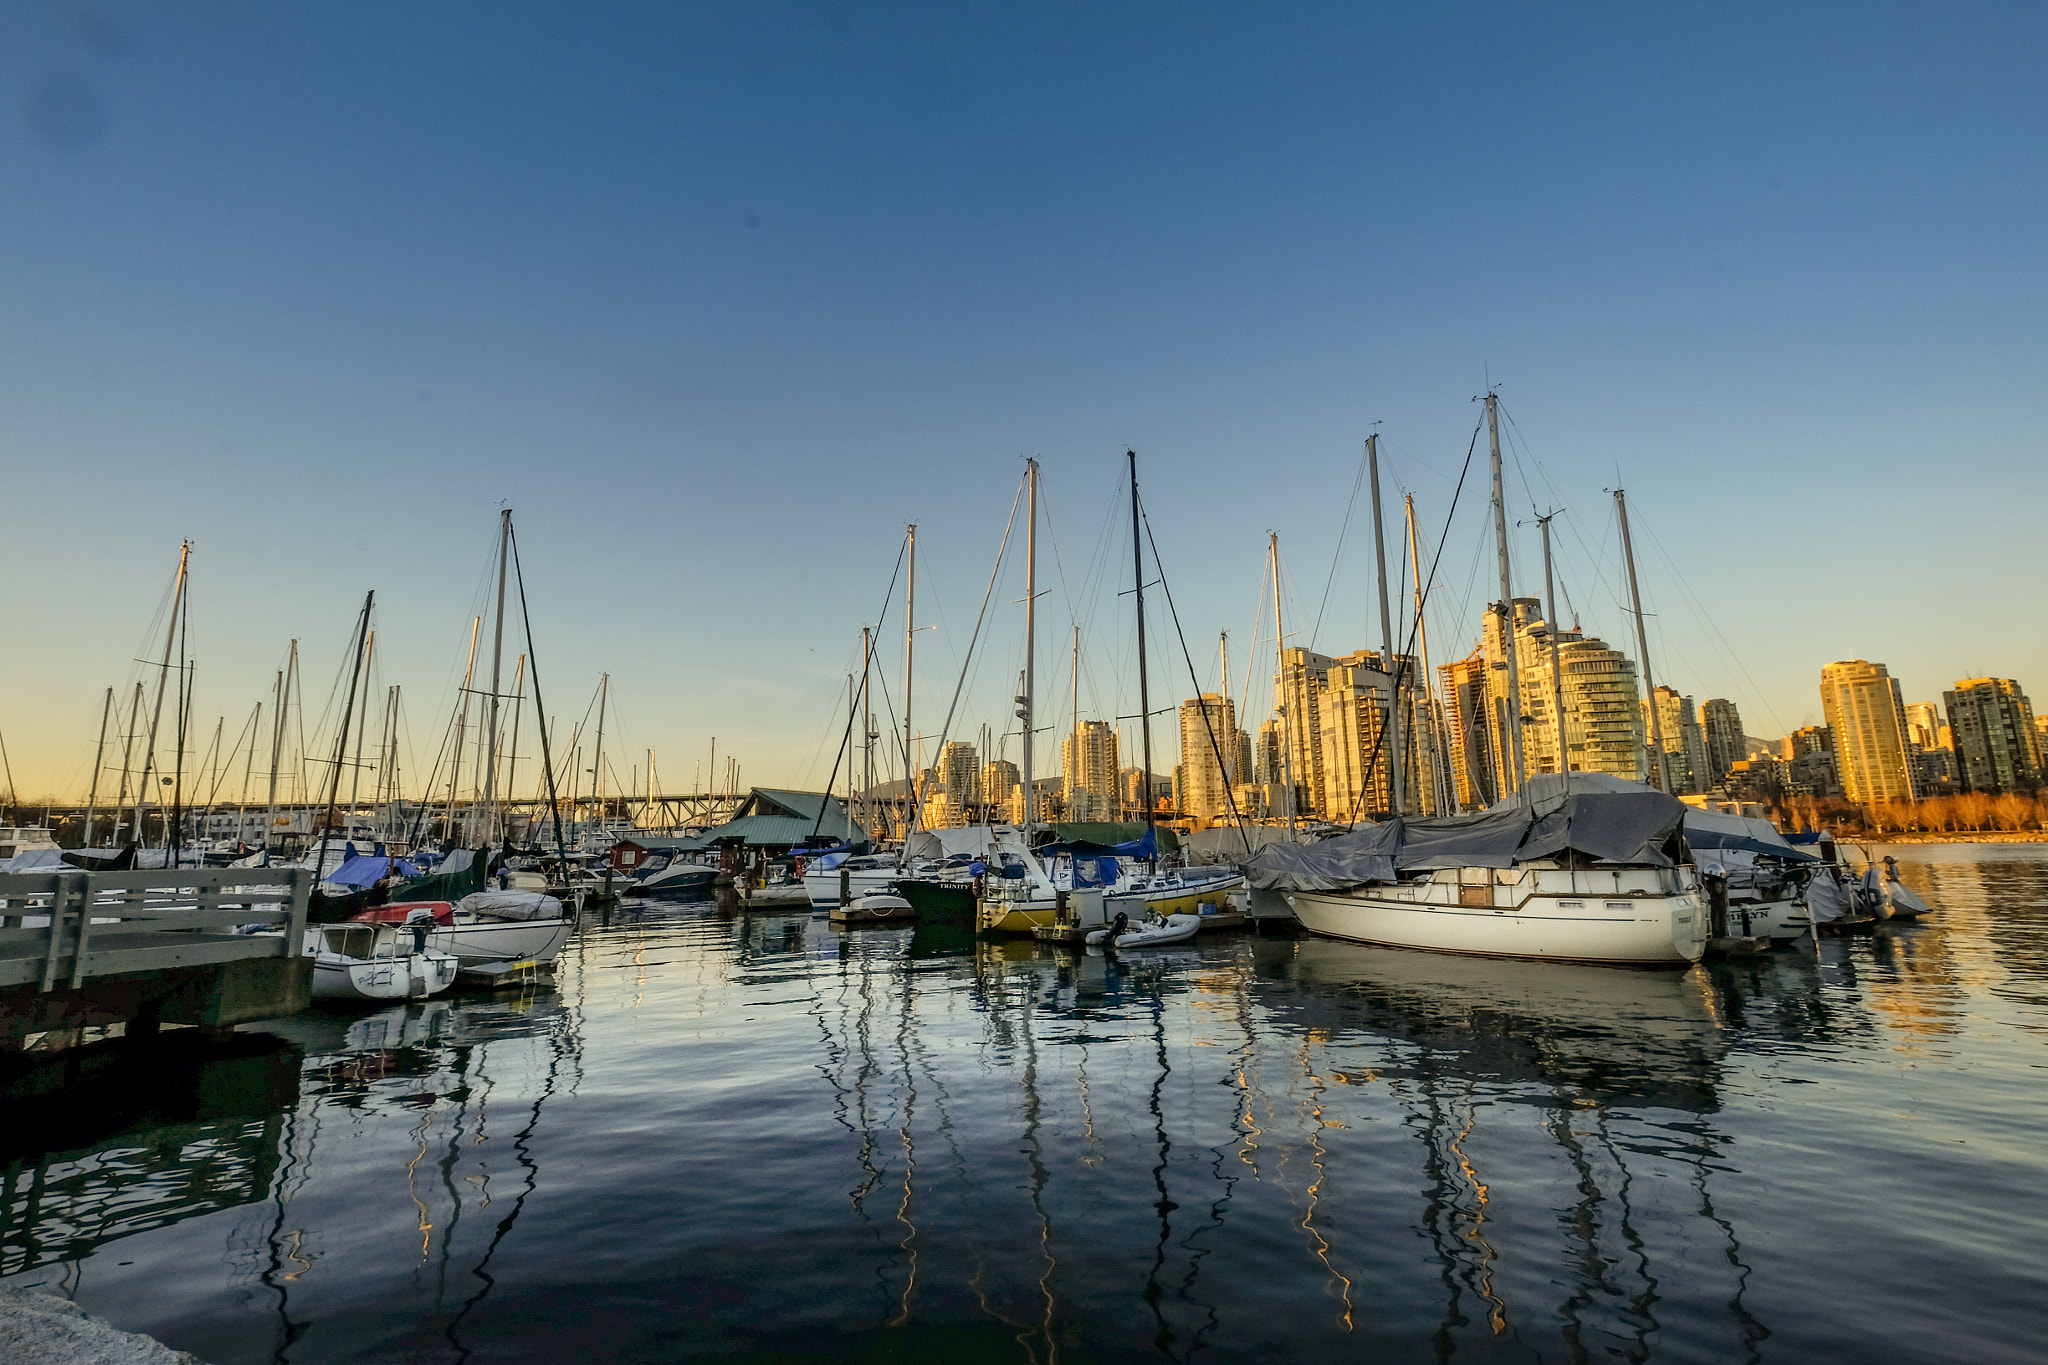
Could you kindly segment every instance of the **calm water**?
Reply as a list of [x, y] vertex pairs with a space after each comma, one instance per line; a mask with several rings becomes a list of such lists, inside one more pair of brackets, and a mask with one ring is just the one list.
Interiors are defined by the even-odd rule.
[[1231, 938], [1114, 961], [1009, 945], [968, 950], [899, 930], [838, 934], [807, 914], [733, 916], [708, 903], [629, 907], [583, 929], [548, 991], [285, 1021], [236, 1057], [197, 1059], [174, 1048], [88, 1078], [103, 1116], [62, 1125], [47, 1107], [17, 1099], [6, 1116], [1, 1270], [214, 1362], [593, 1360], [1271, 1360], [1333, 1350], [1387, 1360], [2038, 1361], [2048, 1320], [2048, 846], [1900, 849], [1906, 879], [1941, 909], [1935, 923], [1677, 975], [1476, 962], [1310, 940]]

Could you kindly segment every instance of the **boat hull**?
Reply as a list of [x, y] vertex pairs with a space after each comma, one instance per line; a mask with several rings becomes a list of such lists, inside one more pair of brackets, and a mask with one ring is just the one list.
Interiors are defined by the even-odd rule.
[[356, 959], [325, 952], [315, 954], [311, 994], [316, 999], [343, 1000], [382, 1000], [416, 998], [437, 994], [453, 984], [459, 966], [451, 955], [431, 952], [388, 958]]
[[1292, 892], [1286, 897], [1303, 927], [1311, 933], [1360, 943], [1471, 955], [1641, 967], [1683, 968], [1699, 960], [1707, 944], [1706, 908], [1690, 889], [1662, 895], [1626, 894], [1616, 896], [1531, 894], [1509, 905], [1471, 906], [1385, 896], [1370, 888], [1354, 893]]
[[559, 954], [571, 932], [573, 922], [565, 918], [526, 921], [480, 922], [436, 927], [428, 936], [428, 947], [453, 956], [462, 966], [505, 961], [551, 963]]

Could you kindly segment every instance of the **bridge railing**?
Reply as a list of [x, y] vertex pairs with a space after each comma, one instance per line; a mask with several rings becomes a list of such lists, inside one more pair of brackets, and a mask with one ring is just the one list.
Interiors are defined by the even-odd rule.
[[44, 994], [63, 986], [74, 990], [95, 977], [266, 956], [289, 957], [301, 953], [312, 881], [310, 870], [229, 868], [118, 872], [71, 871], [0, 875], [0, 988], [36, 984]]

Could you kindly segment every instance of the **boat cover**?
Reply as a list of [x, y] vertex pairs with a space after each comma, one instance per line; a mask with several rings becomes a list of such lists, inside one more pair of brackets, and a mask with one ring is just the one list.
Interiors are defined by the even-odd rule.
[[1307, 846], [1270, 844], [1245, 861], [1247, 884], [1259, 890], [1334, 891], [1373, 882], [1392, 882], [1399, 872], [1458, 867], [1506, 868], [1571, 851], [1604, 864], [1670, 867], [1686, 856], [1680, 831], [1686, 807], [1668, 795], [1648, 789], [1639, 792], [1573, 791], [1553, 805], [1502, 807], [1470, 815], [1429, 819], [1395, 819]]
[[406, 860], [384, 856], [359, 854], [350, 858], [326, 878], [328, 882], [359, 889], [371, 886], [393, 873], [405, 879], [422, 875], [422, 869]]
[[1792, 843], [1767, 820], [1688, 808], [1686, 812], [1684, 828], [1688, 845], [1696, 851], [1734, 850], [1771, 855], [1789, 861], [1804, 862], [1817, 861], [1817, 855]]

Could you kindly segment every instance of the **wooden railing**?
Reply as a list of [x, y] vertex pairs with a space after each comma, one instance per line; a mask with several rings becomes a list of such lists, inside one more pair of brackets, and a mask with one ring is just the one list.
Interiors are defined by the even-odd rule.
[[306, 869], [223, 869], [91, 873], [87, 870], [0, 875], [0, 988], [36, 984], [41, 992], [78, 987], [97, 977], [262, 957], [289, 957], [301, 953], [313, 875]]

